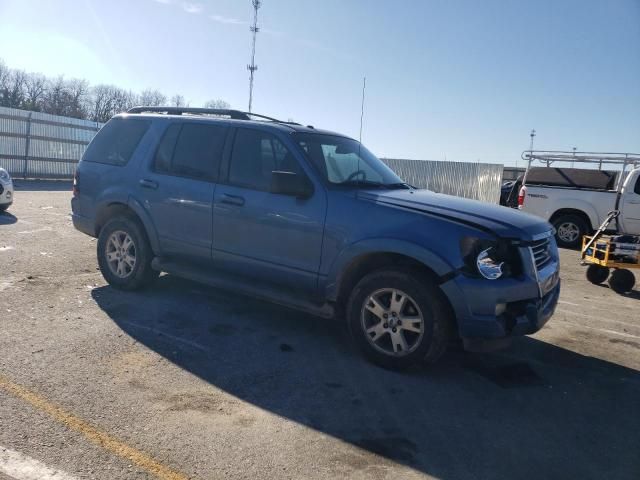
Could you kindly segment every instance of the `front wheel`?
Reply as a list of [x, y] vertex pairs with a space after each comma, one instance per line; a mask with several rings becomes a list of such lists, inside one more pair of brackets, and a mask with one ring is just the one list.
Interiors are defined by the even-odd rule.
[[97, 254], [98, 262], [102, 275], [109, 284], [117, 288], [125, 290], [136, 290], [149, 284], [158, 277], [159, 273], [151, 269], [151, 262], [153, 258], [153, 254], [143, 227], [136, 219], [126, 216], [112, 218], [101, 230], [97, 244]]
[[448, 312], [440, 293], [432, 283], [412, 273], [390, 270], [374, 272], [364, 277], [354, 288], [347, 305], [347, 317], [352, 337], [367, 358], [379, 365], [389, 368], [403, 368], [422, 361], [433, 363], [445, 352], [449, 336], [450, 320]]

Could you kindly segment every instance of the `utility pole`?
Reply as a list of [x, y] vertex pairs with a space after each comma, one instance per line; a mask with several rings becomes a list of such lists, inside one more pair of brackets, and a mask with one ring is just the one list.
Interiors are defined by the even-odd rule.
[[[531, 158], [533, 150], [534, 144], [534, 137], [536, 136], [536, 132], [535, 129], [532, 129], [530, 133], [530, 154], [529, 165], [531, 162]], [[548, 163], [547, 166], [549, 166]]]
[[252, 0], [254, 11], [254, 19], [253, 23], [250, 27], [250, 31], [252, 32], [252, 47], [251, 64], [247, 65], [247, 69], [250, 71], [249, 98], [248, 111], [250, 114], [252, 110], [253, 90], [254, 78], [254, 74], [258, 67], [255, 63], [256, 37], [259, 31], [258, 22], [258, 10], [261, 5], [261, 0]]

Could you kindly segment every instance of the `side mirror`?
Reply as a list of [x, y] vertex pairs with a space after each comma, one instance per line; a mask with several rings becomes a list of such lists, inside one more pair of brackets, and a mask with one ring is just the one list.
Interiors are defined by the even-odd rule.
[[294, 196], [298, 198], [308, 198], [313, 195], [314, 189], [313, 184], [304, 175], [300, 175], [293, 172], [279, 171], [273, 171], [271, 183], [270, 192], [276, 194], [280, 194]]

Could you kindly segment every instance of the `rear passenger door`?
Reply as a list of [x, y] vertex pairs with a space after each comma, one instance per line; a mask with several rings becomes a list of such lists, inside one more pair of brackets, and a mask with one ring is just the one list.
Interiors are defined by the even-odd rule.
[[[237, 128], [228, 165], [224, 166], [220, 182], [214, 195], [214, 248], [213, 255], [216, 266], [226, 270], [231, 274], [242, 275], [254, 281], [271, 283], [312, 294], [316, 292], [326, 209], [326, 192], [322, 185], [304, 170], [293, 152], [276, 136], [263, 130], [247, 128]], [[307, 176], [314, 184], [316, 190], [311, 197], [304, 199], [286, 195], [269, 193], [273, 170], [288, 171]]]
[[180, 257], [195, 261], [210, 260], [212, 243], [212, 202], [221, 159], [228, 130], [227, 126], [208, 123], [190, 122], [171, 123], [164, 133], [149, 167], [140, 177], [139, 186], [144, 203], [150, 214], [158, 234], [162, 255], [170, 257]]

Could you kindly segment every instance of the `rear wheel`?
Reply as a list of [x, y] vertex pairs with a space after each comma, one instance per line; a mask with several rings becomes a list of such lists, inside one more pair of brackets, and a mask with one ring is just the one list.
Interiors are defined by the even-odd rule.
[[575, 248], [579, 246], [583, 236], [587, 233], [588, 229], [587, 224], [583, 218], [577, 215], [562, 215], [558, 217], [552, 222], [556, 230], [556, 237], [558, 245], [565, 248]]
[[602, 283], [608, 278], [609, 274], [609, 268], [604, 267], [595, 264], [591, 264], [587, 269], [586, 274], [587, 279], [592, 283], [597, 285]]
[[635, 276], [630, 270], [626, 269], [616, 269], [611, 275], [608, 282], [611, 289], [617, 293], [622, 294], [630, 292], [633, 288], [635, 284]]
[[154, 281], [160, 275], [150, 267], [153, 254], [143, 227], [136, 219], [126, 216], [112, 218], [101, 230], [98, 241], [97, 250], [98, 263], [103, 276], [110, 285], [125, 290], [135, 290], [143, 287]]
[[347, 316], [352, 337], [363, 353], [373, 362], [388, 368], [404, 368], [421, 361], [434, 362], [445, 352], [449, 335], [449, 320], [448, 312], [441, 295], [433, 284], [413, 274], [390, 270], [373, 272], [365, 277], [354, 288], [347, 305]]
[[0, 213], [4, 212], [8, 209], [10, 205], [8, 204], [3, 204], [5, 205], [0, 205]]

